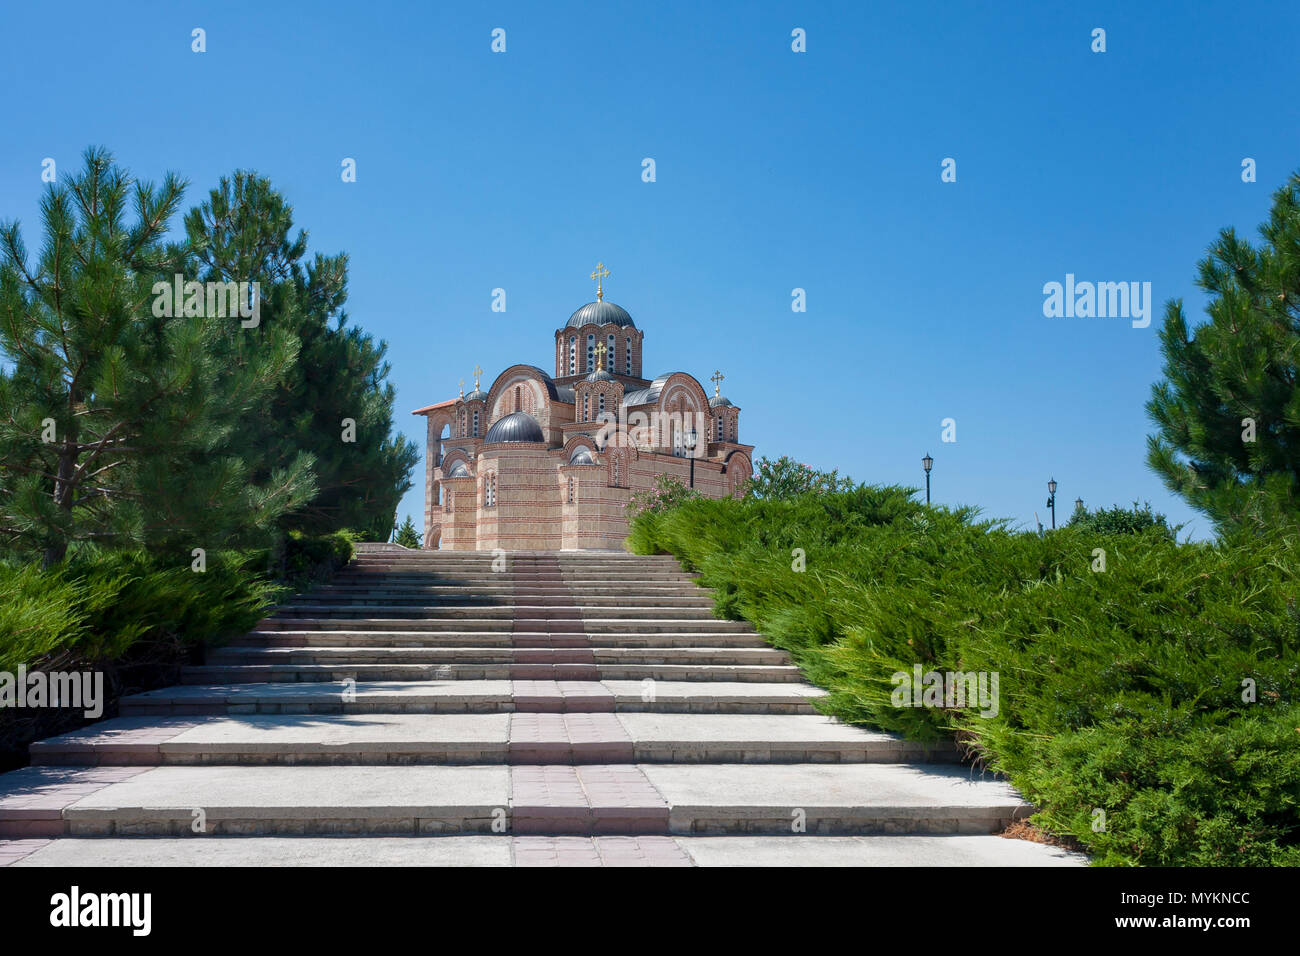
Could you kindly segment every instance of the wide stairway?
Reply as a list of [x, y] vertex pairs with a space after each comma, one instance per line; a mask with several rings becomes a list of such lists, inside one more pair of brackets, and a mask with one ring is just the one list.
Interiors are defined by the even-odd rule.
[[763, 865], [1060, 865], [1080, 860], [1050, 846], [992, 836], [1031, 810], [1007, 784], [956, 763], [952, 752], [854, 728], [818, 714], [811, 701], [824, 692], [805, 684], [785, 653], [768, 645], [748, 624], [715, 619], [710, 597], [671, 558], [592, 552], [486, 554], [425, 552], [370, 545], [329, 584], [282, 606], [248, 633], [183, 673], [183, 684], [123, 699], [120, 717], [32, 745], [32, 766], [0, 777], [0, 865], [268, 864]]

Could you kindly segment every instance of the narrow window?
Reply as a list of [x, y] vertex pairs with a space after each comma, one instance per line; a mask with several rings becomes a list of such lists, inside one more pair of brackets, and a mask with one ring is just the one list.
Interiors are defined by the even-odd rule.
[[479, 410], [476, 408], [473, 412], [473, 437], [479, 437], [480, 417]]
[[619, 456], [614, 456], [612, 460], [612, 483], [615, 487], [619, 486]]
[[584, 393], [583, 404], [583, 416], [582, 420], [585, 422], [590, 420], [589, 410], [590, 394], [589, 393]]
[[602, 391], [598, 398], [598, 418], [604, 415], [605, 411], [605, 395]]
[[595, 369], [595, 334], [588, 334], [587, 339], [587, 358], [585, 370], [589, 372]]
[[606, 362], [606, 368], [611, 374], [615, 365], [616, 336], [613, 333], [608, 335]]
[[568, 370], [569, 374], [575, 374], [576, 370], [576, 336], [571, 336], [569, 340], [569, 351]]
[[573, 478], [569, 476], [568, 480], [567, 491], [567, 500], [569, 504], [573, 504], [575, 501], [575, 482]]
[[628, 336], [625, 340], [625, 373], [630, 376], [632, 373], [632, 339]]

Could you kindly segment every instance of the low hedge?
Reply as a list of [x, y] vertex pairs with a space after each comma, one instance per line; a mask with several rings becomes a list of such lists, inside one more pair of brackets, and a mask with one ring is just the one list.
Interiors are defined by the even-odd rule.
[[[1300, 865], [1300, 543], [1293, 533], [1215, 544], [1177, 544], [1162, 526], [1120, 535], [1091, 527], [1065, 528], [1043, 535], [1012, 532], [1004, 522], [981, 520], [972, 509], [927, 508], [899, 487], [861, 487], [845, 493], [798, 495], [791, 500], [688, 500], [634, 517], [627, 546], [638, 553], [671, 553], [699, 572], [704, 584], [716, 589], [719, 615], [750, 620], [778, 646], [789, 649], [811, 679], [831, 692], [821, 707], [839, 718], [920, 738], [958, 738], [1040, 807], [1035, 823], [1081, 842], [1101, 864], [1182, 865]], [[978, 707], [900, 707], [893, 702], [895, 673], [982, 672], [1000, 678], [997, 716], [980, 716]]]
[[[16, 674], [20, 666], [30, 671], [103, 671], [109, 716], [113, 716], [119, 696], [177, 682], [181, 665], [200, 660], [202, 648], [247, 632], [275, 603], [328, 577], [352, 558], [354, 538], [346, 532], [310, 537], [290, 534], [277, 551], [207, 553], [203, 571], [194, 570], [189, 554], [170, 562], [142, 552], [88, 551], [45, 571], [38, 564], [0, 561], [0, 672]], [[0, 770], [24, 763], [27, 742], [86, 724], [81, 711], [45, 709], [9, 710], [0, 710]]]

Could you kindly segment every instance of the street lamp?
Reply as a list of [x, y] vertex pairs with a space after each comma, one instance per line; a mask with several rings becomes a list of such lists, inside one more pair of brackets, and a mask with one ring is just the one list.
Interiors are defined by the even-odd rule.
[[928, 454], [922, 458], [922, 463], [926, 479], [926, 500], [928, 506], [930, 503], [930, 474], [933, 464], [933, 458]]
[[1046, 505], [1051, 509], [1051, 523], [1052, 529], [1055, 529], [1055, 496], [1058, 485], [1054, 478], [1048, 481], [1049, 498]]
[[694, 488], [694, 483], [695, 459], [694, 452], [698, 442], [698, 435], [696, 430], [693, 426], [686, 434], [684, 438], [684, 444], [690, 459], [690, 487]]
[[1077, 497], [1075, 501], [1076, 508], [1076, 512], [1082, 511], [1084, 507], [1084, 503], [1081, 497]]

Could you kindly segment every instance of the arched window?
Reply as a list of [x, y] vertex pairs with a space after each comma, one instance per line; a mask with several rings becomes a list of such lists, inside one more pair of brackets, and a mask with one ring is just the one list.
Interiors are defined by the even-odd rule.
[[619, 487], [619, 456], [615, 455], [612, 459], [612, 486]]
[[494, 507], [496, 504], [496, 477], [495, 473], [488, 473], [484, 479], [484, 507]]
[[630, 336], [625, 339], [625, 373], [630, 376], [632, 373], [632, 340]]
[[479, 437], [480, 419], [480, 414], [479, 409], [473, 409], [472, 418], [472, 426], [473, 430], [472, 433], [473, 437]]
[[585, 370], [589, 372], [595, 370], [595, 334], [588, 334], [587, 339], [587, 358]]
[[523, 410], [522, 401], [522, 387], [516, 384], [515, 391], [515, 410], [517, 412]]
[[466, 421], [465, 410], [462, 408], [459, 414], [459, 437], [466, 437]]
[[567, 501], [570, 505], [575, 503], [575, 479], [569, 476], [567, 484]]
[[598, 397], [598, 419], [605, 414], [605, 395], [602, 391]]
[[716, 422], [716, 438], [715, 440], [720, 442], [724, 440], [725, 436], [724, 425], [724, 419], [722, 415], [718, 415]]
[[576, 370], [576, 336], [571, 336], [569, 340], [569, 346], [568, 369], [569, 374], [575, 374]]
[[606, 364], [606, 370], [612, 373], [615, 365], [616, 336], [613, 334], [609, 334], [607, 343]]
[[590, 399], [590, 392], [585, 392], [583, 399], [582, 421], [590, 421], [589, 407]]

